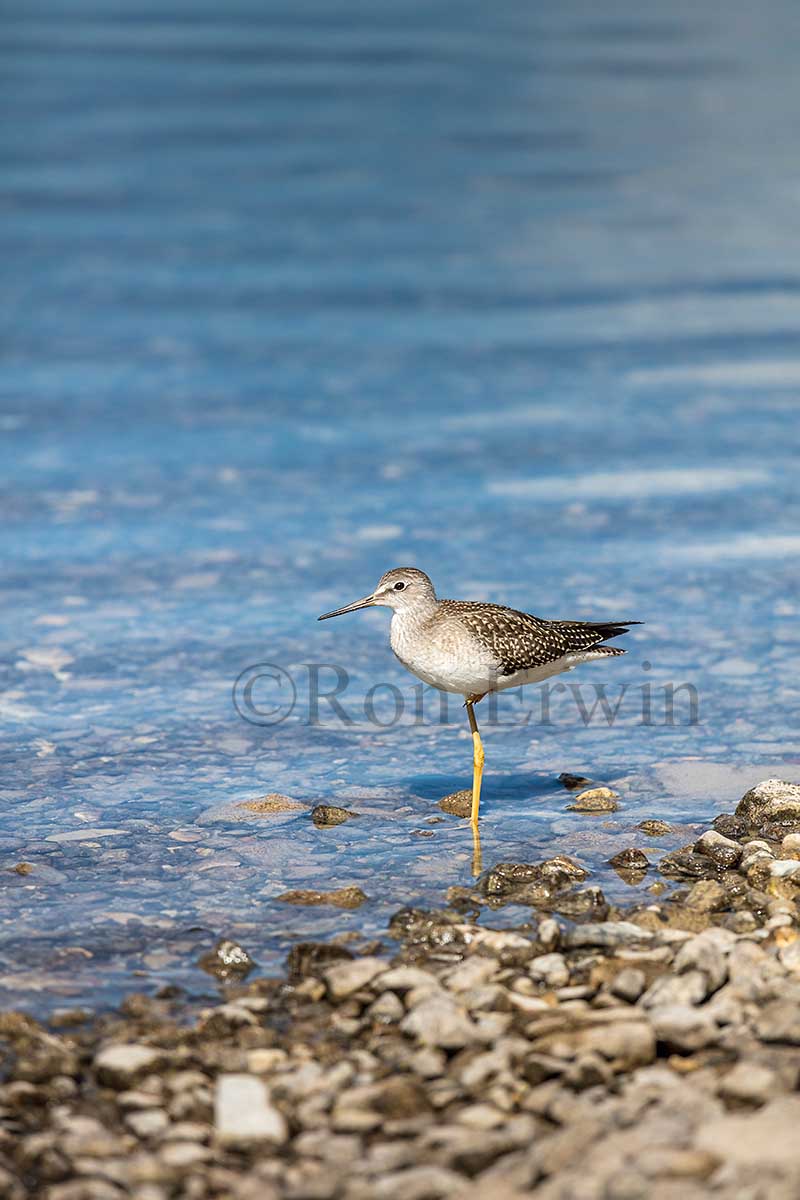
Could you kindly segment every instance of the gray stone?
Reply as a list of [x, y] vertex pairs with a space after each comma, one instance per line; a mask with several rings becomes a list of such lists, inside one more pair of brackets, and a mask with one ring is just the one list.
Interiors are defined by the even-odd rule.
[[442, 1197], [464, 1193], [465, 1181], [463, 1176], [446, 1168], [432, 1165], [422, 1165], [384, 1175], [369, 1183], [363, 1197], [372, 1200], [438, 1200]]
[[609, 989], [613, 995], [632, 1004], [636, 1002], [645, 990], [646, 984], [646, 977], [643, 971], [634, 967], [628, 967], [623, 969], [614, 977]]
[[682, 1006], [680, 1007], [699, 1005], [708, 995], [708, 979], [704, 973], [695, 969], [679, 975], [666, 973], [657, 978], [642, 996], [640, 1002], [641, 1006], [646, 1009]]
[[720, 988], [726, 981], [728, 974], [727, 956], [735, 942], [735, 935], [727, 930], [711, 928], [701, 932], [683, 944], [678, 951], [672, 968], [678, 973], [699, 970], [706, 975], [708, 982], [707, 994], [711, 994]]
[[162, 1134], [169, 1124], [167, 1115], [161, 1108], [146, 1108], [129, 1112], [125, 1119], [126, 1126], [139, 1138], [148, 1138]]
[[702, 834], [695, 845], [695, 852], [704, 855], [710, 859], [718, 866], [725, 869], [734, 868], [740, 861], [743, 854], [743, 847], [737, 842], [724, 836], [715, 830], [708, 830]]
[[566, 932], [563, 939], [568, 947], [592, 946], [606, 948], [650, 941], [654, 938], [653, 933], [631, 922], [623, 921], [605, 921], [607, 922], [586, 923]]
[[792, 1045], [800, 1045], [800, 1005], [796, 999], [776, 999], [766, 1004], [762, 1009], [756, 1023], [756, 1030], [758, 1037], [767, 1042], [782, 1043]]
[[729, 906], [729, 899], [725, 890], [717, 880], [711, 879], [700, 879], [692, 886], [684, 902], [686, 907], [700, 912], [707, 913], [719, 911]]
[[695, 1139], [696, 1148], [707, 1150], [723, 1162], [735, 1168], [762, 1168], [768, 1172], [783, 1169], [790, 1169], [796, 1173], [800, 1167], [800, 1150], [797, 1143], [797, 1132], [800, 1127], [800, 1096], [786, 1096], [774, 1100], [756, 1113], [723, 1116], [700, 1126]]
[[403, 1032], [415, 1038], [423, 1045], [445, 1049], [460, 1049], [479, 1040], [479, 1031], [466, 1012], [455, 1003], [445, 992], [440, 995], [432, 995], [416, 1004], [401, 1023], [400, 1028]]
[[750, 1060], [742, 1061], [737, 1063], [721, 1080], [718, 1087], [718, 1093], [723, 1099], [736, 1103], [761, 1105], [767, 1102], [780, 1090], [775, 1072], [764, 1066]]
[[719, 1030], [715, 1022], [709, 1014], [700, 1009], [686, 1005], [675, 1004], [652, 1009], [649, 1014], [658, 1041], [673, 1050], [690, 1053], [715, 1043], [719, 1038]]
[[531, 960], [528, 966], [528, 972], [532, 978], [554, 988], [565, 986], [569, 980], [569, 970], [565, 959], [562, 954], [556, 952], [538, 956]]
[[268, 1144], [281, 1145], [288, 1140], [289, 1132], [285, 1118], [270, 1100], [267, 1090], [261, 1078], [243, 1073], [218, 1075], [214, 1100], [214, 1125], [216, 1137], [220, 1145], [227, 1147], [246, 1147], [256, 1144]]
[[374, 957], [364, 957], [340, 963], [326, 970], [323, 977], [330, 997], [334, 1000], [342, 1000], [370, 984], [375, 977], [387, 970], [388, 964], [385, 960]]

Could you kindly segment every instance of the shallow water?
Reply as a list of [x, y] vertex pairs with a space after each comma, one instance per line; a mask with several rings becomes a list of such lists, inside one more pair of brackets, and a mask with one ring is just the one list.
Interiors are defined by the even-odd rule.
[[[494, 599], [549, 616], [646, 620], [626, 641], [629, 657], [566, 676], [590, 710], [600, 683], [620, 710], [610, 728], [599, 710], [587, 725], [574, 692], [553, 690], [546, 724], [540, 688], [502, 697], [494, 720], [482, 705], [486, 752], [484, 863], [573, 852], [615, 900], [631, 893], [604, 862], [616, 849], [643, 842], [635, 824], [656, 815], [687, 826], [652, 849], [679, 844], [765, 774], [798, 775], [800, 260], [797, 250], [796, 53], [800, 11], [790, 0], [671, 5], [666, 17], [631, 3], [498, 4], [272, 3], [70, 4], [13, 3], [4, 20], [0, 190], [4, 367], [0, 383], [0, 718], [0, 997], [37, 1011], [177, 982], [200, 994], [214, 986], [193, 964], [219, 935], [237, 936], [267, 971], [297, 938], [384, 934], [388, 917], [405, 903], [442, 904], [448, 886], [471, 881], [470, 831], [433, 802], [469, 782], [471, 743], [457, 702], [441, 724], [437, 696], [421, 692], [388, 650], [386, 613], [369, 611], [317, 626], [316, 615], [368, 592], [386, 567], [411, 562], [429, 571], [443, 595]], [[226, 806], [270, 792], [353, 807], [360, 819], [318, 830], [306, 814], [235, 821]], [[611, 817], [573, 815], [557, 774], [580, 771], [619, 790], [623, 807]], [[285, 888], [359, 883], [371, 899], [354, 913], [275, 903]], [[280, 724], [254, 723], [292, 694], [251, 667], [266, 662], [291, 675], [297, 702]], [[321, 700], [315, 724], [311, 664], [320, 664], [319, 691], [350, 674], [340, 700], [349, 724]], [[663, 686], [696, 688], [698, 723], [693, 724], [685, 688], [665, 714]], [[525, 915], [508, 908], [487, 919], [509, 923]]]

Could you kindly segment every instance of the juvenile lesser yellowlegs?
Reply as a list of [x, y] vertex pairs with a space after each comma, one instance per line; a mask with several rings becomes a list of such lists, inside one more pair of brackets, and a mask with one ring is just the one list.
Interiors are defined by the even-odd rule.
[[470, 601], [438, 600], [428, 575], [414, 568], [394, 568], [383, 575], [374, 591], [360, 600], [318, 617], [322, 620], [370, 606], [386, 606], [393, 610], [390, 634], [390, 645], [400, 662], [417, 677], [440, 690], [463, 695], [473, 740], [473, 778], [471, 824], [477, 830], [484, 753], [473, 708], [486, 694], [545, 679], [571, 669], [583, 662], [625, 654], [623, 649], [606, 645], [606, 641], [625, 633], [635, 621], [586, 622], [547, 620], [497, 604]]

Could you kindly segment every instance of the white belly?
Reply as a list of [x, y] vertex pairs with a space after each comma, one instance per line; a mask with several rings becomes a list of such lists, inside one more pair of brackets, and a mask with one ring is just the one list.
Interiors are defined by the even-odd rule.
[[396, 614], [392, 620], [390, 640], [394, 653], [407, 669], [424, 682], [443, 691], [466, 696], [483, 693], [496, 689], [498, 680], [498, 664], [491, 653], [475, 639], [466, 643], [462, 631], [459, 636], [453, 636], [445, 629], [435, 638], [419, 638], [414, 627], [410, 626]]

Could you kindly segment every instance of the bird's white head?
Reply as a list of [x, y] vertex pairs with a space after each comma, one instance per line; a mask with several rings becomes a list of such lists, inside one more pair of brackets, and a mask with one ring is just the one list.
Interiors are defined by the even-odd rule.
[[386, 606], [397, 612], [421, 607], [425, 608], [436, 604], [436, 596], [433, 586], [428, 576], [423, 572], [414, 568], [392, 568], [382, 576], [373, 593], [347, 606], [322, 615], [317, 619], [322, 620], [370, 606]]

